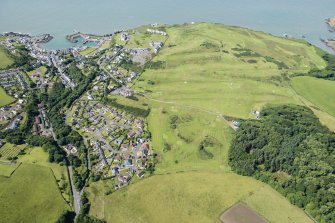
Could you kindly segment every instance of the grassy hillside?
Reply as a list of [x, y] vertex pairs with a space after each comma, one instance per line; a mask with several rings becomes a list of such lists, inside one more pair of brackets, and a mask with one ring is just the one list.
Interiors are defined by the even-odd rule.
[[296, 92], [311, 102], [318, 108], [326, 112], [335, 117], [335, 105], [334, 101], [335, 95], [335, 81], [331, 81], [312, 77], [306, 77], [296, 77], [292, 79], [292, 85]]
[[3, 46], [0, 46], [0, 69], [3, 69], [13, 64], [13, 60], [9, 57], [6, 51]]
[[68, 205], [66, 204], [57, 188], [55, 180], [51, 170], [49, 168], [28, 164], [22, 164], [14, 173], [10, 178], [1, 177], [0, 184], [0, 214], [2, 222], [11, 222], [15, 223], [32, 222], [55, 222], [55, 221], [63, 211], [69, 209]]
[[61, 190], [63, 197], [70, 203], [71, 203], [71, 199], [69, 195], [71, 193], [70, 190], [70, 183], [68, 179], [68, 175], [66, 167], [55, 163], [50, 163], [48, 160], [48, 153], [44, 151], [41, 147], [32, 147], [34, 148], [30, 148], [28, 154], [19, 157], [18, 162], [20, 162], [30, 164], [34, 164], [39, 166], [46, 167], [51, 169], [57, 181], [58, 186], [62, 189]]
[[[160, 162], [157, 167], [157, 172], [184, 170], [202, 169], [229, 170], [226, 160], [231, 131], [223, 117], [248, 118], [255, 118], [251, 113], [254, 110], [259, 110], [266, 104], [282, 104], [286, 103], [297, 104], [302, 104], [301, 100], [290, 87], [288, 79], [284, 76], [288, 73], [305, 72], [314, 67], [323, 68], [326, 64], [318, 54], [316, 48], [300, 41], [289, 40], [246, 29], [215, 24], [200, 23], [200, 24], [167, 27], [166, 30], [169, 35], [164, 47], [148, 66], [145, 71], [135, 84], [135, 89], [141, 93], [151, 107], [151, 112], [148, 118], [148, 123], [153, 136], [152, 144], [154, 149], [160, 154], [159, 158]], [[206, 138], [213, 142], [205, 146], [205, 152], [199, 152], [199, 146]], [[176, 119], [174, 124], [171, 124], [172, 119]]]
[[5, 105], [9, 104], [15, 101], [16, 100], [12, 97], [6, 94], [5, 90], [4, 89], [0, 87], [0, 99], [1, 97], [0, 103], [0, 107], [4, 106]]
[[12, 163], [8, 161], [6, 161], [0, 160], [0, 176], [3, 176], [8, 177], [19, 167], [20, 163]]
[[[200, 24], [164, 27], [169, 36], [160, 52], [146, 67], [145, 71], [134, 84], [138, 104], [150, 106], [150, 113], [147, 120], [152, 136], [152, 147], [158, 155], [155, 176], [139, 182], [135, 181], [128, 187], [106, 196], [114, 188], [109, 181], [90, 183], [88, 190], [92, 204], [90, 213], [111, 222], [216, 222], [221, 213], [238, 201], [243, 201], [271, 222], [311, 222], [307, 215], [269, 187], [251, 178], [236, 175], [232, 173], [227, 161], [227, 156], [234, 130], [230, 128], [227, 120], [237, 120], [241, 118], [255, 118], [250, 112], [261, 109], [265, 104], [303, 104], [302, 100], [291, 88], [286, 74], [307, 72], [312, 68], [322, 69], [326, 64], [318, 54], [317, 49], [301, 41], [289, 40], [246, 29], [213, 24], [202, 23]], [[144, 34], [143, 38], [138, 35], [144, 30], [139, 29], [135, 36], [135, 41], [130, 41], [129, 47], [135, 45], [145, 46], [148, 35]], [[117, 100], [121, 104], [129, 105], [129, 100]]]
[[219, 217], [222, 212], [230, 207], [238, 201], [244, 201], [253, 209], [270, 221], [274, 223], [305, 223], [312, 222], [304, 213], [303, 211], [292, 205], [279, 194], [267, 186], [249, 177], [244, 177], [231, 173], [189, 172], [167, 175], [157, 175], [144, 180], [128, 187], [108, 196], [102, 196], [103, 190], [101, 187], [96, 188], [91, 185], [89, 189], [91, 193], [90, 200], [103, 205], [92, 207], [92, 212], [99, 217], [105, 219], [109, 222], [125, 222], [129, 223], [154, 222], [219, 222]]

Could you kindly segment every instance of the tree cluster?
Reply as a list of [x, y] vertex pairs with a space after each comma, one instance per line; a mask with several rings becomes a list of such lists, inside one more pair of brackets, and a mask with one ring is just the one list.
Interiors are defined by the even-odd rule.
[[285, 196], [294, 204], [306, 210], [319, 222], [335, 222], [335, 134], [320, 123], [311, 110], [305, 107], [293, 105], [283, 105], [285, 106], [269, 107], [263, 110], [261, 114], [262, 120], [246, 121], [242, 123], [233, 140], [231, 146], [229, 153], [229, 163], [236, 172], [243, 175], [253, 176], [269, 184]]
[[325, 53], [322, 57], [327, 63], [327, 67], [321, 70], [319, 69], [313, 69], [307, 74], [314, 77], [326, 79], [331, 80], [335, 80], [335, 55], [327, 53]]

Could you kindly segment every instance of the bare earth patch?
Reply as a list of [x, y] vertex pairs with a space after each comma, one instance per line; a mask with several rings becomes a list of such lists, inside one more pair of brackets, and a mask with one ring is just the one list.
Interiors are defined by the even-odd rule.
[[220, 216], [220, 219], [222, 223], [268, 223], [265, 219], [252, 210], [244, 204], [242, 203], [238, 203], [232, 207], [225, 212]]

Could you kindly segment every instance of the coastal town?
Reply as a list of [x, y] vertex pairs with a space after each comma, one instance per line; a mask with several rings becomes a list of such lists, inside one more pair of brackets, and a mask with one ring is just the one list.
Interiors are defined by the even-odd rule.
[[[144, 42], [139, 44], [138, 40], [134, 40], [139, 33], [132, 33], [128, 31], [118, 31], [112, 34], [101, 36], [85, 34], [78, 32], [66, 36], [67, 40], [77, 45], [66, 49], [48, 50], [42, 46], [54, 38], [48, 34], [33, 36], [26, 34], [12, 32], [4, 33], [1, 39], [0, 44], [10, 53], [19, 58], [24, 54], [25, 62], [29, 67], [12, 67], [0, 71], [0, 85], [10, 97], [14, 98], [13, 103], [0, 107], [0, 125], [3, 130], [20, 131], [24, 128], [25, 133], [33, 137], [42, 137], [48, 140], [55, 140], [62, 150], [56, 154], [64, 153], [66, 162], [73, 166], [68, 166], [75, 213], [79, 213], [81, 206], [80, 201], [87, 178], [80, 177], [89, 173], [92, 179], [110, 181], [115, 191], [128, 185], [134, 177], [140, 179], [152, 173], [154, 152], [151, 147], [151, 135], [145, 119], [121, 107], [115, 107], [103, 101], [110, 97], [119, 97], [132, 98], [136, 93], [131, 87], [133, 83], [140, 75], [146, 64], [160, 51], [168, 37], [167, 33], [159, 29], [158, 24], [153, 24], [144, 29], [141, 35], [146, 37]], [[64, 143], [58, 141], [58, 128], [53, 118], [52, 109], [47, 101], [36, 98], [36, 95], [47, 95], [56, 86], [63, 86], [67, 91], [74, 92], [83, 85], [83, 80], [93, 77], [85, 89], [67, 110], [57, 111], [64, 116], [64, 124], [80, 134], [87, 151], [83, 154], [83, 149], [80, 143]], [[2, 138], [0, 147], [8, 144], [7, 139]], [[10, 156], [10, 160], [16, 160], [18, 154]], [[58, 154], [56, 159], [53, 154], [51, 160], [60, 159]], [[80, 182], [82, 186], [74, 186]], [[78, 73], [72, 75], [73, 70]]]

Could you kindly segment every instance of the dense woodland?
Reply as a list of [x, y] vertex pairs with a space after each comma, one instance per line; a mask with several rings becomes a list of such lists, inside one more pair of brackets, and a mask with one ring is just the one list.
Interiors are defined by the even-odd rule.
[[335, 134], [320, 123], [311, 110], [305, 107], [293, 105], [284, 105], [282, 106], [265, 108], [261, 114], [261, 120], [247, 121], [243, 122], [232, 142], [229, 154], [229, 162], [232, 168], [238, 173], [244, 175], [253, 176], [269, 184], [285, 196], [294, 204], [306, 210], [319, 222], [324, 223], [335, 222]]

